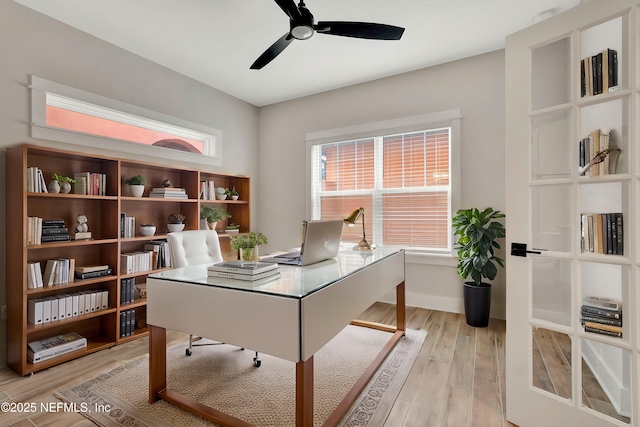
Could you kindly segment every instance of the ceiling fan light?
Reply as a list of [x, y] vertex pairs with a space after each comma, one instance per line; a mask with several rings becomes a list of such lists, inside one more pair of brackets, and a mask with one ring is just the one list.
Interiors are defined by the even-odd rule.
[[300, 40], [304, 40], [308, 39], [313, 36], [314, 31], [312, 27], [305, 25], [300, 25], [293, 27], [291, 30], [291, 35], [296, 39]]

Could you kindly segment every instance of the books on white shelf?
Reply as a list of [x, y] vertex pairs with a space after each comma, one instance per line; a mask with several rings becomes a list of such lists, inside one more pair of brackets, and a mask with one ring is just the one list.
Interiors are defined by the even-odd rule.
[[79, 349], [86, 348], [87, 344], [87, 339], [74, 332], [67, 333], [44, 339], [27, 343], [27, 357], [30, 362], [35, 363], [41, 362]]
[[208, 267], [208, 276], [213, 277], [219, 277], [240, 280], [253, 281], [277, 275], [279, 274], [279, 265], [274, 263], [250, 262], [239, 261], [234, 261], [218, 263]]

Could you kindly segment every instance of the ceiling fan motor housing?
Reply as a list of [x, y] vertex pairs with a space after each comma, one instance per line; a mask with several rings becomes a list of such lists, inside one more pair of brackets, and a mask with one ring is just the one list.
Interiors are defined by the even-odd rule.
[[313, 26], [314, 24], [314, 18], [310, 11], [306, 7], [302, 2], [301, 2], [298, 8], [300, 16], [290, 20], [291, 31], [290, 32], [292, 36], [296, 39], [300, 40], [304, 40], [308, 39], [313, 36], [314, 32]]

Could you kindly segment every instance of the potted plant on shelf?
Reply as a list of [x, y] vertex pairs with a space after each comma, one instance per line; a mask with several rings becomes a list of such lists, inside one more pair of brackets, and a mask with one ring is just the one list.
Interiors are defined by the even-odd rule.
[[203, 205], [201, 208], [200, 213], [201, 225], [200, 229], [210, 229], [215, 230], [215, 225], [218, 221], [222, 221], [226, 219], [231, 217], [231, 215], [223, 209], [221, 208]]
[[227, 196], [228, 189], [223, 187], [217, 187], [215, 191], [217, 200], [226, 200]]
[[228, 225], [225, 228], [225, 233], [228, 234], [238, 234], [239, 232], [240, 225], [234, 224], [233, 223]]
[[230, 236], [230, 245], [232, 249], [240, 251], [240, 260], [250, 262], [257, 262], [260, 260], [258, 247], [259, 245], [268, 243], [267, 237], [260, 232], [249, 232], [251, 233], [235, 236]]
[[494, 250], [501, 248], [496, 240], [505, 237], [505, 229], [502, 223], [496, 220], [505, 216], [505, 215], [490, 208], [481, 211], [476, 208], [458, 210], [452, 220], [452, 224], [455, 230], [454, 234], [458, 236], [455, 247], [458, 251], [458, 257], [457, 272], [464, 280], [471, 276], [472, 281], [464, 282], [463, 295], [467, 324], [478, 327], [487, 327], [489, 319], [491, 300], [491, 284], [482, 281], [483, 279], [493, 280], [498, 273], [497, 264], [504, 268], [504, 260], [496, 256]]
[[146, 236], [152, 236], [154, 235], [156, 231], [156, 226], [152, 223], [148, 223], [150, 224], [143, 224], [139, 226], [139, 231], [141, 235]]
[[132, 195], [135, 197], [142, 197], [146, 183], [146, 179], [141, 175], [136, 175], [126, 179], [125, 182], [128, 185]]
[[179, 213], [173, 213], [168, 216], [168, 220], [169, 222], [167, 225], [169, 232], [178, 232], [183, 230], [185, 226], [184, 222], [185, 216]]
[[228, 190], [228, 196], [230, 196], [232, 200], [238, 200], [239, 196], [239, 194], [237, 190], [235, 189], [235, 185], [231, 190]]
[[52, 176], [53, 180], [52, 180], [47, 187], [48, 191], [52, 193], [70, 193], [71, 189], [71, 185], [77, 181], [74, 179], [66, 176], [62, 176], [55, 173]]

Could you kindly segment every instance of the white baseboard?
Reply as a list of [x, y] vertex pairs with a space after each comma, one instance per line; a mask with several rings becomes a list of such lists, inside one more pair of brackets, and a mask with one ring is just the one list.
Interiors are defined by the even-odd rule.
[[[408, 306], [454, 313], [464, 313], [464, 304], [462, 299], [444, 297], [414, 293], [406, 293], [406, 305]], [[506, 306], [503, 304], [492, 304], [491, 311], [491, 318], [506, 319]], [[395, 304], [395, 294], [389, 293], [380, 301]]]

